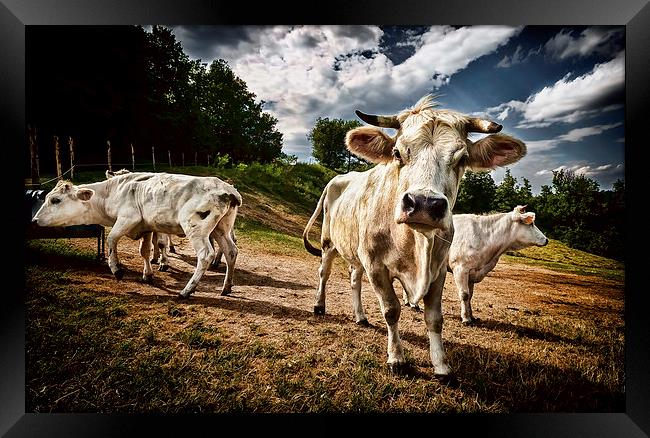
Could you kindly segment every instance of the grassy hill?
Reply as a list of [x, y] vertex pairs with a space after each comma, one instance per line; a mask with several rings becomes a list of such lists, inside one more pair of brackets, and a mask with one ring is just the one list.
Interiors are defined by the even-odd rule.
[[[220, 168], [201, 166], [162, 168], [163, 171], [204, 176], [217, 176], [233, 184], [242, 194], [243, 204], [240, 210], [240, 218], [236, 224], [238, 234], [250, 242], [254, 242], [280, 253], [304, 253], [301, 236], [305, 226], [317, 203], [323, 188], [336, 173], [320, 165], [300, 163], [294, 165], [282, 164], [273, 164], [263, 165], [255, 163], [249, 165], [241, 164], [232, 168]], [[533, 247], [518, 251], [509, 251], [502, 257], [502, 261], [542, 266], [550, 269], [585, 275], [596, 275], [611, 279], [624, 280], [624, 263], [571, 248], [559, 241], [551, 240], [546, 247]], [[75, 178], [76, 183], [92, 182], [104, 179], [104, 171], [79, 172]], [[320, 230], [317, 223], [311, 233], [312, 241], [317, 241]], [[51, 188], [55, 183], [51, 183], [45, 188]]]

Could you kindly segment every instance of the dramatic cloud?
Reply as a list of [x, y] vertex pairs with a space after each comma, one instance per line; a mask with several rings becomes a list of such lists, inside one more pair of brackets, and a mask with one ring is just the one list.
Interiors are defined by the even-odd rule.
[[547, 42], [544, 47], [545, 53], [554, 59], [561, 60], [572, 57], [585, 57], [594, 54], [598, 54], [606, 56], [611, 56], [620, 50], [620, 41], [623, 34], [623, 30], [619, 28], [591, 27], [584, 30], [578, 37], [574, 38], [572, 31], [562, 30]]
[[485, 110], [487, 114], [492, 116], [503, 115], [505, 109], [509, 108], [520, 113], [523, 119], [516, 127], [521, 128], [544, 127], [556, 122], [574, 123], [588, 117], [593, 116], [622, 107], [621, 101], [623, 97], [624, 83], [624, 66], [625, 52], [623, 51], [610, 61], [602, 64], [596, 64], [590, 72], [572, 79], [570, 72], [552, 85], [544, 87], [541, 91], [528, 97], [525, 102], [513, 100]]
[[589, 177], [596, 177], [608, 174], [620, 174], [624, 169], [623, 163], [617, 164], [608, 164], [596, 166], [582, 163], [568, 166], [566, 165], [559, 166], [554, 169], [544, 169], [534, 173], [537, 175], [552, 175], [553, 172], [562, 171], [567, 171], [575, 173], [577, 175], [583, 175]]
[[525, 141], [530, 154], [536, 153], [545, 152], [556, 147], [559, 144], [565, 142], [581, 142], [585, 137], [598, 135], [607, 130], [622, 126], [622, 122], [612, 124], [600, 125], [574, 129], [565, 134], [549, 139], [529, 141]]
[[[380, 44], [383, 33], [377, 26], [281, 26], [265, 27], [203, 26], [197, 30], [193, 27], [175, 27], [174, 32], [192, 58], [210, 59], [224, 58], [236, 74], [242, 78], [259, 99], [270, 103], [265, 109], [279, 119], [278, 128], [284, 135], [286, 151], [306, 157], [311, 149], [305, 136], [318, 117], [334, 117], [353, 118], [355, 108], [371, 112], [396, 112], [412, 104], [425, 94], [449, 82], [454, 74], [466, 68], [473, 61], [494, 51], [520, 32], [521, 28], [505, 26], [476, 26], [468, 27], [434, 26], [422, 33], [407, 33], [403, 43], [414, 50], [411, 56], [396, 65], [386, 56]], [[200, 42], [206, 38], [218, 42], [208, 47]]]

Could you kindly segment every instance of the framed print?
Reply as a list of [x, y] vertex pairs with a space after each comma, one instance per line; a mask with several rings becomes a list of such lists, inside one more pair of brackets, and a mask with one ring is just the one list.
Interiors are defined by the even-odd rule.
[[644, 146], [641, 134], [647, 114], [650, 6], [643, 2], [546, 2], [437, 3], [334, 2], [308, 9], [220, 2], [56, 2], [3, 0], [0, 11], [3, 58], [3, 157], [13, 174], [5, 179], [20, 214], [9, 213], [8, 243], [11, 284], [6, 290], [1, 336], [0, 432], [9, 436], [134, 434], [144, 431], [214, 430], [221, 424], [286, 428], [287, 422], [351, 421], [367, 430], [386, 422], [500, 436], [648, 436], [648, 354], [641, 247]]

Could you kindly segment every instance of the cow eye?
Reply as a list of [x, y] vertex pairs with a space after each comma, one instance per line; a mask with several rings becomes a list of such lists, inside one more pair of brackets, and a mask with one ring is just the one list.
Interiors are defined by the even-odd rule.
[[398, 149], [396, 148], [393, 149], [393, 154], [394, 158], [400, 161], [402, 161], [402, 158], [400, 153]]
[[52, 198], [51, 201], [52, 204], [57, 204], [61, 202], [62, 201], [58, 198]]

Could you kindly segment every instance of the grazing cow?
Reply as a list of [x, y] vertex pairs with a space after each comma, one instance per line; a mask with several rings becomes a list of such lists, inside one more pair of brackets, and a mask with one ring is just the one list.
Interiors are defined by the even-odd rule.
[[227, 267], [221, 295], [231, 293], [234, 268], [238, 250], [231, 238], [231, 233], [242, 198], [238, 191], [232, 186], [215, 177], [200, 177], [176, 174], [135, 172], [113, 177], [104, 181], [76, 186], [67, 181], [59, 181], [54, 189], [47, 195], [44, 204], [32, 220], [41, 226], [64, 226], [86, 224], [97, 224], [112, 227], [107, 239], [109, 256], [108, 263], [112, 273], [120, 280], [124, 274], [117, 253], [117, 242], [125, 235], [134, 240], [144, 238], [140, 245], [140, 252], [144, 260], [143, 280], [148, 281], [153, 274], [149, 259], [151, 246], [142, 242], [151, 242], [149, 234], [153, 231], [187, 237], [197, 256], [197, 264], [193, 275], [179, 295], [183, 298], [188, 298], [217, 254], [210, 240], [215, 239], [224, 251]]
[[470, 324], [476, 320], [472, 313], [471, 304], [475, 284], [480, 282], [496, 265], [501, 255], [509, 250], [516, 250], [535, 245], [542, 246], [548, 245], [548, 240], [534, 223], [536, 213], [530, 212], [525, 212], [525, 206], [516, 206], [512, 212], [489, 215], [460, 214], [453, 216], [453, 220], [455, 233], [448, 257], [448, 272], [452, 272], [461, 305], [461, 318], [463, 323]]
[[[392, 138], [377, 127], [364, 126], [349, 131], [346, 136], [346, 146], [352, 153], [378, 165], [368, 171], [352, 175], [347, 185], [334, 182], [321, 197], [315, 215], [321, 207], [324, 212], [320, 251], [306, 244], [309, 251], [321, 255], [320, 280], [314, 312], [324, 314], [325, 284], [330, 274], [333, 257], [339, 253], [351, 267], [351, 280], [354, 297], [360, 293], [360, 281], [364, 270], [378, 299], [388, 330], [388, 368], [398, 372], [406, 365], [398, 329], [401, 306], [393, 288], [393, 279], [399, 279], [412, 303], [424, 299], [426, 324], [430, 345], [430, 355], [435, 374], [445, 375], [451, 372], [446, 362], [441, 336], [442, 328], [441, 298], [446, 272], [447, 253], [453, 236], [452, 208], [455, 202], [460, 181], [466, 168], [489, 169], [514, 163], [525, 155], [526, 149], [522, 142], [506, 135], [495, 134], [474, 142], [467, 139], [468, 132], [496, 133], [502, 128], [496, 123], [437, 108], [431, 96], [425, 96], [413, 107], [393, 116], [374, 116], [355, 111], [361, 119], [372, 125], [397, 129], [396, 135]], [[313, 219], [303, 233], [305, 242]], [[341, 192], [338, 196], [330, 196], [330, 189]], [[357, 297], [352, 303], [361, 303]]]

